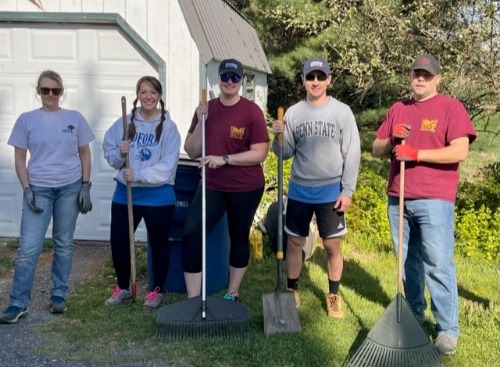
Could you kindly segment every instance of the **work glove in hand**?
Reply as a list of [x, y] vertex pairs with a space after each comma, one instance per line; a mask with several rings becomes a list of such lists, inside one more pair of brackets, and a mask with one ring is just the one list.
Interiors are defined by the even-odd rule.
[[79, 194], [78, 201], [79, 209], [82, 214], [86, 214], [86, 213], [91, 211], [92, 209], [92, 204], [90, 194], [90, 185], [87, 183], [82, 183], [81, 189]]
[[406, 124], [400, 123], [395, 125], [393, 130], [392, 132], [392, 136], [390, 140], [391, 145], [395, 146], [401, 143], [402, 140], [407, 139], [410, 135], [411, 126]]
[[39, 214], [43, 212], [44, 211], [43, 209], [36, 206], [35, 201], [35, 197], [30, 187], [28, 187], [24, 189], [24, 191], [23, 196], [27, 203], [29, 209], [35, 213]]
[[407, 144], [402, 144], [404, 145], [397, 145], [394, 149], [396, 157], [397, 160], [402, 161], [417, 161], [418, 163], [418, 156], [419, 150], [418, 150]]

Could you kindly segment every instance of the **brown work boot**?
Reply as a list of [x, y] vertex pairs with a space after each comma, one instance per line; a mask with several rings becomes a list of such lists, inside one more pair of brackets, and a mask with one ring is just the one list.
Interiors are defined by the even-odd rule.
[[344, 313], [342, 310], [342, 297], [338, 294], [328, 293], [326, 297], [327, 311], [328, 316], [334, 318], [342, 318], [344, 317]]
[[298, 309], [300, 305], [300, 295], [298, 289], [286, 288], [286, 291], [292, 293], [293, 291], [296, 307]]

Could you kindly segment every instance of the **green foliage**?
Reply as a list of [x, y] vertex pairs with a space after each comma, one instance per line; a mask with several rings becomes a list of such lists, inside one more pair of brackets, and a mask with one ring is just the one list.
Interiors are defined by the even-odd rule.
[[479, 170], [479, 174], [474, 178], [474, 182], [465, 181], [460, 184], [457, 196], [457, 201], [456, 205], [459, 210], [470, 208], [477, 210], [484, 206], [485, 206], [492, 212], [498, 211], [500, 207], [500, 161], [486, 166]]
[[353, 204], [349, 209], [348, 213], [349, 239], [364, 250], [377, 251], [390, 251], [392, 248], [392, 243], [389, 223], [387, 217], [387, 195], [386, 193], [387, 181], [367, 168], [362, 166], [359, 174], [357, 188], [353, 196]]
[[499, 241], [500, 235], [500, 161], [486, 166], [480, 170], [479, 175], [475, 177], [474, 182], [464, 182], [460, 184], [456, 204], [457, 209], [456, 222], [456, 227], [457, 249], [466, 256], [477, 258], [483, 258], [487, 260], [500, 260], [500, 245]]
[[500, 260], [500, 247], [499, 243], [500, 233], [500, 209], [493, 213], [489, 208], [482, 206], [478, 209], [469, 208], [460, 210], [456, 218], [456, 222], [457, 249], [463, 254], [468, 257], [484, 259], [492, 261], [496, 261]]
[[[396, 100], [410, 96], [408, 82], [409, 68], [416, 55], [423, 53], [432, 53], [440, 60], [443, 79], [439, 86], [443, 92], [461, 99], [469, 110], [474, 120], [498, 116], [500, 109], [500, 90], [497, 85], [500, 78], [500, 15], [497, 1], [489, 0], [472, 1], [468, 0], [417, 1], [399, 0], [367, 1], [351, 0], [249, 0], [238, 4], [243, 13], [254, 23], [274, 73], [269, 78], [269, 106], [274, 109], [278, 104], [288, 106], [304, 93], [299, 77], [304, 62], [308, 57], [318, 56], [326, 57], [331, 63], [333, 74], [332, 94], [349, 105], [356, 112], [372, 109], [387, 108]], [[498, 125], [494, 133], [500, 131]]]
[[[278, 188], [278, 158], [272, 148], [272, 142], [274, 138], [274, 134], [270, 128], [269, 133], [271, 138], [268, 156], [267, 157], [263, 165], [264, 168], [265, 184], [266, 189], [263, 196], [257, 215], [261, 219], [265, 217], [269, 205], [277, 200]], [[290, 178], [292, 159], [283, 160], [283, 192], [285, 196], [288, 189], [288, 183]]]

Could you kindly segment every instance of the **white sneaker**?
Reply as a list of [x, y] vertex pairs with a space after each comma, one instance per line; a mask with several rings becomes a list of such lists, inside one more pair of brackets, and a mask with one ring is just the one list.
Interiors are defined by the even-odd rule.
[[435, 346], [439, 353], [446, 355], [450, 355], [455, 353], [457, 349], [457, 340], [454, 338], [448, 335], [441, 333], [439, 333], [434, 343]]

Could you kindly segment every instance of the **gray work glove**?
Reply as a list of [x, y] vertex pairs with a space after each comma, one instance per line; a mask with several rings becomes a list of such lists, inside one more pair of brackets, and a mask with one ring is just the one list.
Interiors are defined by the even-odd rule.
[[35, 201], [35, 196], [30, 187], [28, 187], [24, 189], [24, 191], [23, 196], [27, 203], [29, 209], [35, 213], [39, 214], [43, 212], [44, 211], [43, 209], [36, 206]]
[[86, 213], [91, 211], [92, 209], [92, 204], [90, 194], [90, 188], [91, 188], [90, 184], [86, 183], [82, 183], [81, 189], [79, 194], [78, 201], [79, 209], [82, 214], [86, 214]]

